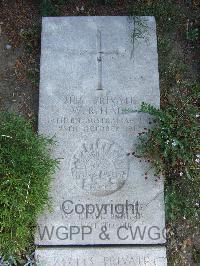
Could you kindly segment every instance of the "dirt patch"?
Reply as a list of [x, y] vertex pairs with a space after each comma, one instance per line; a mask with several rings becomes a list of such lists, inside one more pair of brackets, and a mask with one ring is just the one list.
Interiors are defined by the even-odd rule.
[[24, 50], [22, 46], [16, 47], [11, 46], [11, 48], [7, 49], [6, 48], [10, 43], [5, 35], [1, 36], [0, 49], [0, 56], [1, 60], [0, 71], [0, 110], [12, 111], [17, 113], [22, 114], [31, 118], [37, 117], [38, 105], [38, 88], [33, 86], [32, 84], [25, 79], [20, 81], [17, 75], [17, 66], [20, 62], [20, 58], [23, 57]]
[[20, 34], [27, 28], [39, 23], [38, 19], [39, 13], [37, 14], [33, 4], [27, 3], [30, 1], [2, 1], [0, 6], [1, 10], [0, 25], [1, 25], [0, 48], [0, 56], [1, 60], [0, 69], [0, 110], [11, 111], [22, 114], [36, 121], [38, 109], [38, 86], [34, 86], [27, 78], [27, 71], [31, 65], [30, 58], [25, 49], [25, 45]]

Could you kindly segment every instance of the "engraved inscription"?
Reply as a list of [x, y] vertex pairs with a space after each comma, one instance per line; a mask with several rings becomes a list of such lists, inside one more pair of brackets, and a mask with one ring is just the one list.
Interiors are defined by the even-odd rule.
[[120, 189], [124, 184], [128, 176], [128, 161], [125, 153], [119, 145], [112, 141], [104, 139], [97, 139], [96, 141], [89, 143], [83, 143], [78, 151], [74, 155], [72, 159], [71, 170], [72, 174], [76, 181], [79, 187], [91, 194], [98, 196], [103, 196], [108, 195]]
[[137, 111], [136, 106], [136, 100], [134, 96], [119, 95], [113, 96], [114, 95], [98, 96], [92, 96], [88, 98], [84, 96], [76, 96], [72, 94], [67, 94], [63, 96], [64, 101], [63, 104], [63, 111], [61, 116], [60, 114], [53, 116], [46, 116], [43, 122], [49, 124], [51, 128], [54, 127], [58, 131], [69, 134], [84, 133], [108, 133], [125, 132], [129, 136], [135, 136], [144, 129], [143, 125], [146, 123], [147, 126], [151, 118], [149, 116], [144, 114]]
[[[77, 256], [78, 251], [77, 253], [76, 249], [73, 255], [72, 255], [69, 251], [64, 253], [60, 256], [56, 256], [54, 255], [47, 258], [43, 255], [38, 255], [37, 254], [36, 259], [40, 264], [38, 265], [46, 265], [45, 260], [47, 263], [48, 259], [50, 263], [48, 265], [65, 266], [65, 265], [78, 266], [93, 266], [95, 265], [102, 266], [153, 266], [166, 265], [166, 257], [164, 254], [146, 255], [141, 255], [137, 253], [135, 254], [134, 255], [134, 250], [132, 255], [127, 249], [126, 253], [122, 250], [120, 255], [115, 256], [111, 255], [105, 250], [106, 256], [102, 253], [93, 251], [94, 255], [97, 255], [95, 256], [90, 255], [88, 257], [87, 254], [83, 255], [83, 252], [78, 255], [80, 256]], [[70, 253], [67, 257], [66, 254], [68, 253]], [[152, 251], [155, 252], [155, 250]], [[112, 252], [111, 250], [110, 253]]]

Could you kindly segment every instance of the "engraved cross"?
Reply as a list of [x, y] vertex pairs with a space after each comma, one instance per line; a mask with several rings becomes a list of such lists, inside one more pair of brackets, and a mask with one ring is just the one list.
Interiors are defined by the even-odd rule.
[[102, 51], [102, 44], [101, 31], [99, 30], [97, 30], [97, 45], [98, 55], [97, 59], [98, 65], [98, 79], [97, 90], [103, 90], [102, 81], [102, 55], [107, 55], [105, 54], [109, 55], [113, 54], [118, 55], [119, 53], [119, 51], [118, 50]]

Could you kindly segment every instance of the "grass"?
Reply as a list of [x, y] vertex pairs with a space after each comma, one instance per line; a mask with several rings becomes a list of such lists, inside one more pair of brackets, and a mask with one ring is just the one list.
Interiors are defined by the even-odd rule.
[[0, 188], [1, 192], [0, 203], [1, 210], [0, 217], [1, 236], [0, 241], [0, 254], [3, 254], [7, 258], [10, 256], [22, 256], [30, 246], [30, 243], [33, 243], [33, 237], [38, 216], [48, 205], [48, 192], [51, 179], [58, 163], [57, 161], [51, 158], [49, 151], [49, 147], [53, 144], [53, 140], [45, 137], [36, 135], [33, 130], [32, 125], [23, 118], [11, 113], [4, 113], [0, 113]]
[[[157, 175], [164, 175], [166, 186], [166, 197], [167, 219], [172, 220], [178, 216], [183, 216], [194, 221], [199, 216], [198, 204], [200, 192], [200, 181], [199, 177], [200, 163], [200, 156], [199, 152], [200, 148], [200, 140], [198, 122], [198, 109], [193, 103], [190, 92], [189, 94], [182, 97], [177, 97], [167, 108], [160, 110], [155, 109], [154, 107], [147, 104], [143, 104], [141, 110], [143, 112], [148, 113], [154, 117], [155, 126], [144, 133], [139, 137], [140, 141], [140, 145], [138, 145], [138, 150], [141, 155], [150, 159], [155, 168]], [[200, 99], [200, 86], [196, 86], [198, 95], [196, 100]], [[191, 194], [193, 198], [187, 198], [187, 194]], [[180, 184], [184, 189], [179, 190]]]
[[93, 5], [105, 5], [112, 6], [116, 4], [116, 0], [90, 0], [90, 3]]
[[[76, 1], [74, 0], [41, 0], [40, 3], [40, 14], [43, 16], [58, 16], [59, 14], [59, 12], [60, 6], [68, 4], [76, 4]], [[85, 3], [92, 7], [93, 6], [98, 6], [100, 5], [105, 6], [114, 7], [116, 3], [116, 0], [88, 0], [88, 3]]]
[[38, 86], [39, 84], [39, 64], [38, 60], [39, 59], [35, 60], [40, 52], [40, 42], [41, 28], [38, 26], [33, 25], [33, 26], [22, 30], [20, 34], [21, 39], [24, 45], [25, 50], [26, 54], [26, 58], [29, 58], [29, 63], [28, 67], [25, 68], [25, 74], [26, 78], [30, 81], [33, 86]]
[[[178, 6], [174, 1], [148, 1], [142, 0], [130, 5], [130, 11], [132, 15], [152, 15], [156, 17], [157, 24], [159, 63], [159, 67], [161, 90], [161, 110], [157, 110], [152, 106], [145, 103], [141, 106], [141, 111], [151, 114], [156, 122], [154, 127], [139, 137], [138, 152], [139, 153], [150, 160], [156, 169], [158, 175], [162, 174], [165, 178], [165, 196], [166, 216], [168, 228], [168, 261], [169, 265], [189, 265], [191, 262], [185, 257], [190, 253], [196, 266], [200, 264], [200, 258], [198, 249], [193, 243], [193, 237], [198, 234], [200, 211], [200, 204], [199, 200], [200, 190], [200, 153], [199, 118], [200, 86], [192, 64], [187, 62], [186, 58], [187, 50], [191, 53], [190, 59], [198, 48], [199, 36], [199, 32], [197, 23], [190, 23], [189, 15], [182, 5]], [[186, 252], [186, 247], [193, 249], [189, 252]], [[176, 233], [181, 227], [181, 233]], [[185, 52], [183, 47], [187, 47]]]
[[160, 31], [169, 32], [181, 25], [185, 17], [185, 15], [181, 7], [175, 4], [174, 1], [166, 1], [162, 0], [154, 1], [140, 0], [142, 1], [135, 1], [134, 5], [130, 3], [129, 10], [130, 15], [137, 16], [155, 16], [159, 30]]
[[26, 52], [31, 53], [35, 52], [36, 49], [38, 52], [38, 45], [40, 41], [40, 38], [41, 30], [39, 26], [33, 25], [33, 26], [22, 30], [20, 33], [20, 35], [22, 39], [25, 46], [25, 48]]
[[155, 124], [152, 128], [145, 132], [139, 137], [138, 152], [141, 155], [150, 160], [155, 169], [158, 176], [163, 175], [165, 179], [165, 199], [166, 219], [168, 227], [168, 261], [169, 265], [190, 265], [185, 257], [186, 252], [186, 248], [191, 247], [190, 253], [193, 258], [193, 261], [197, 266], [200, 262], [200, 258], [198, 249], [193, 243], [194, 236], [198, 237], [199, 228], [200, 206], [199, 198], [200, 194], [200, 146], [199, 123], [199, 108], [198, 104], [200, 101], [200, 84], [196, 82], [192, 83], [184, 82], [177, 86], [179, 94], [174, 94], [170, 103], [160, 110], [155, 109], [154, 107], [144, 103], [141, 108], [141, 111], [149, 114], [153, 117]]
[[58, 14], [58, 10], [56, 6], [55, 5], [52, 0], [41, 0], [40, 7], [40, 11], [41, 15], [45, 17], [46, 16], [57, 16]]
[[66, 4], [75, 3], [75, 0], [40, 0], [40, 12], [41, 16], [45, 17], [48, 16], [58, 16], [59, 14], [59, 6], [65, 5]]

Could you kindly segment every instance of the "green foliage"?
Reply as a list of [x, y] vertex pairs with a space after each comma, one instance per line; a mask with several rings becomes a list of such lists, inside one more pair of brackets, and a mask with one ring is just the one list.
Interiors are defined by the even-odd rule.
[[33, 240], [34, 233], [37, 219], [39, 214], [49, 205], [48, 200], [48, 193], [50, 181], [58, 163], [58, 161], [51, 158], [49, 151], [49, 147], [55, 142], [53, 140], [42, 136], [37, 136], [34, 132], [30, 123], [25, 120], [25, 119], [14, 114], [2, 112], [4, 113], [0, 113], [0, 191], [1, 189], [0, 206], [1, 210], [0, 217], [1, 238], [0, 239], [0, 253], [7, 257], [22, 254]]
[[73, 0], [41, 0], [40, 7], [40, 12], [42, 16], [58, 16], [59, 14], [59, 6], [62, 5], [72, 3], [75, 1]]
[[32, 27], [25, 29], [23, 29], [20, 33], [20, 35], [25, 45], [25, 48], [28, 53], [33, 53], [35, 51], [37, 53], [40, 42], [40, 31], [41, 33], [40, 27], [33, 25]]
[[41, 0], [40, 8], [40, 12], [42, 16], [57, 16], [58, 14], [58, 10], [56, 6], [55, 5], [52, 0]]
[[[40, 47], [40, 34], [41, 30], [40, 27], [33, 25], [33, 26], [22, 30], [20, 33], [24, 46], [28, 56], [29, 56], [31, 64], [29, 64], [29, 67], [25, 69], [27, 79], [30, 80], [33, 85], [38, 86], [39, 82], [39, 60], [34, 60], [35, 56], [37, 59], [37, 54], [39, 53]], [[26, 59], [27, 61], [27, 56]]]
[[141, 19], [140, 17], [135, 16], [133, 17], [132, 18], [134, 22], [134, 28], [132, 34], [132, 42], [136, 41], [140, 39], [145, 39], [143, 40], [148, 41], [149, 33], [149, 28], [145, 19]]
[[31, 69], [27, 70], [27, 77], [32, 84], [36, 86], [39, 86], [39, 69], [35, 68], [36, 69]]
[[[156, 170], [156, 174], [165, 176], [166, 180], [166, 199], [167, 215], [169, 219], [173, 219], [175, 215], [181, 215], [196, 219], [200, 192], [199, 166], [200, 160], [200, 153], [199, 155], [200, 146], [199, 125], [198, 118], [199, 110], [197, 105], [200, 98], [199, 84], [195, 83], [196, 84], [181, 84], [182, 90], [182, 95], [178, 96], [174, 96], [174, 101], [169, 104], [164, 110], [159, 110], [149, 104], [143, 103], [141, 107], [142, 112], [150, 114], [153, 118], [155, 125], [148, 130], [148, 132], [142, 134], [139, 138], [138, 152], [145, 157], [150, 159]], [[187, 195], [192, 195], [192, 198], [188, 198]]]
[[164, 81], [165, 81], [166, 91], [168, 94], [169, 92], [169, 88], [173, 86], [171, 85], [176, 85], [177, 81], [179, 82], [179, 80], [182, 76], [186, 74], [188, 69], [188, 65], [183, 62], [179, 57], [178, 59], [178, 55], [173, 57], [173, 54], [171, 54], [171, 56], [165, 58], [165, 61], [162, 61], [163, 57], [164, 56], [160, 56], [159, 60], [160, 64], [159, 63], [160, 74], [161, 74]]
[[116, 2], [116, 0], [90, 0], [91, 4], [96, 5], [114, 5]]
[[171, 48], [171, 46], [170, 39], [169, 39], [165, 36], [161, 36], [163, 37], [158, 37], [158, 47], [160, 51], [161, 51], [164, 56], [166, 56], [169, 52]]
[[147, 16], [155, 16], [160, 29], [164, 29], [165, 31], [169, 31], [180, 25], [184, 17], [183, 11], [181, 9], [174, 1], [170, 1], [160, 0], [156, 1], [150, 0], [137, 0], [130, 4], [129, 10], [130, 8], [130, 13], [131, 15], [142, 16], [142, 15]]
[[194, 29], [189, 29], [187, 32], [187, 36], [186, 34], [187, 40], [188, 40], [193, 42], [198, 40], [199, 38], [199, 28], [192, 28]]
[[72, 0], [57, 0], [56, 2], [58, 3], [56, 4], [63, 5], [74, 1]]
[[11, 256], [5, 260], [4, 258], [0, 258], [0, 265], [3, 266], [35, 266], [37, 265], [35, 259], [34, 253], [35, 255], [34, 251], [31, 255], [27, 255], [22, 258], [18, 256]]
[[188, 179], [188, 175], [183, 175], [181, 179], [182, 180], [174, 180], [173, 183], [169, 184], [166, 183], [165, 190], [165, 199], [166, 213], [166, 217], [167, 221], [169, 221], [174, 222], [177, 218], [178, 217], [182, 217], [187, 220], [192, 222], [193, 224], [198, 223], [200, 216], [199, 204], [200, 190], [200, 183], [198, 171], [199, 171], [198, 168], [195, 172], [194, 170], [192, 174]]
[[[162, 0], [156, 1], [142, 0], [140, 1], [135, 1], [131, 3], [129, 8], [131, 13], [133, 17], [144, 15], [155, 16], [157, 23], [158, 42], [159, 60], [159, 71], [161, 78], [161, 88], [162, 86], [161, 94], [162, 104], [166, 104], [170, 100], [171, 94], [171, 88], [181, 79], [183, 75], [187, 74], [188, 69], [188, 65], [184, 63], [183, 55], [179, 53], [178, 49], [173, 48], [177, 46], [173, 42], [171, 35], [175, 32], [177, 28], [181, 28], [185, 21], [185, 14], [181, 7], [177, 5], [174, 1], [166, 1]], [[148, 29], [136, 23], [136, 29], [139, 30], [137, 34], [133, 33], [133, 37], [135, 36], [143, 39], [146, 35], [148, 41]]]

